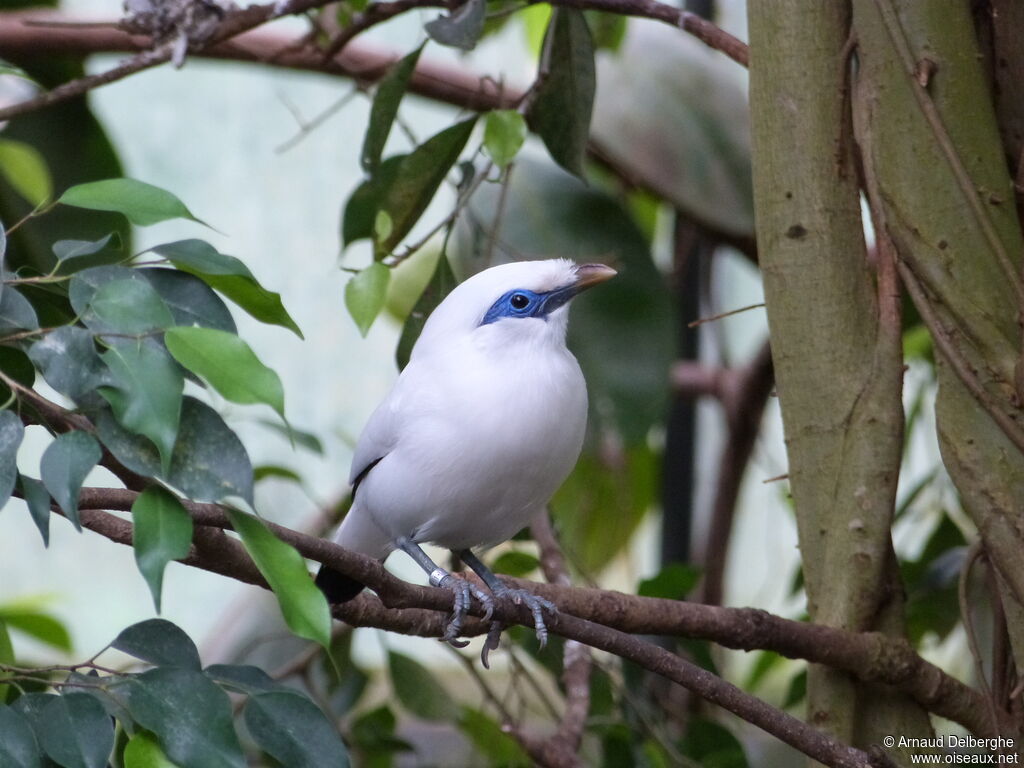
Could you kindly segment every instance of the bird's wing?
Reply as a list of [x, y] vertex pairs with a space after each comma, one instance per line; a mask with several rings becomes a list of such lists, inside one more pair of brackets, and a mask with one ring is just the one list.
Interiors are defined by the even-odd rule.
[[398, 437], [397, 422], [392, 404], [393, 392], [374, 411], [361, 434], [357, 443], [351, 467], [349, 481], [355, 491], [359, 484], [379, 461], [393, 449]]

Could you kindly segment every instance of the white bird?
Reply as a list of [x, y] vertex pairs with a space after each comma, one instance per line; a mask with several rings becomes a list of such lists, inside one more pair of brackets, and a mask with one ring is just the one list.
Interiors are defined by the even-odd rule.
[[[354, 500], [334, 539], [340, 545], [383, 561], [396, 547], [404, 550], [426, 571], [432, 584], [455, 592], [454, 609], [443, 638], [455, 645], [473, 594], [481, 603], [489, 620], [494, 601], [485, 591], [437, 566], [418, 545], [429, 542], [450, 549], [483, 580], [493, 594], [529, 606], [541, 644], [547, 637], [542, 608], [554, 614], [555, 605], [527, 591], [506, 586], [472, 553], [471, 548], [492, 546], [511, 538], [540, 512], [574, 467], [582, 447], [587, 417], [587, 389], [578, 362], [565, 345], [569, 301], [583, 290], [613, 277], [616, 271], [599, 263], [579, 265], [564, 259], [509, 263], [484, 270], [457, 286], [430, 315], [404, 369], [393, 388], [371, 416], [358, 441], [350, 473]], [[331, 602], [344, 602], [358, 595], [364, 585], [338, 572], [322, 566], [316, 581]], [[502, 627], [493, 624], [485, 650], [495, 646]]]

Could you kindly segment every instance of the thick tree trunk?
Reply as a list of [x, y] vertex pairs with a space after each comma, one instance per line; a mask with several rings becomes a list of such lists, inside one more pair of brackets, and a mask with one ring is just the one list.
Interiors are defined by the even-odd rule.
[[[749, 5], [754, 176], [758, 243], [799, 534], [810, 617], [815, 622], [848, 629], [902, 633], [902, 600], [890, 535], [900, 460], [903, 428], [900, 318], [895, 264], [879, 257], [877, 276], [867, 263], [845, 76], [850, 9], [847, 3], [812, 0], [760, 0]], [[857, 684], [847, 676], [820, 666], [809, 670], [808, 703], [810, 720], [846, 743], [879, 743], [885, 734], [927, 735], [930, 729], [926, 714], [905, 698]]]

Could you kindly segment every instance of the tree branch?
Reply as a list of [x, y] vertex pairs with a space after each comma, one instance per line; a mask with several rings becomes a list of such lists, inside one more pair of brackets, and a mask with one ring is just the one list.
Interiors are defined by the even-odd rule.
[[[747, 46], [736, 38], [697, 16], [653, 0], [556, 0], [555, 5], [584, 9], [602, 10], [630, 16], [654, 19], [680, 27], [745, 66], [747, 62]], [[139, 53], [111, 70], [70, 81], [32, 98], [0, 109], [0, 120], [10, 119], [83, 94], [91, 90], [168, 61], [172, 56], [172, 44], [165, 43]], [[327, 4], [330, 0], [293, 0], [280, 10], [276, 4], [254, 5], [227, 13], [207, 42], [190, 47], [190, 53], [211, 49], [259, 26], [282, 16], [307, 12]], [[393, 0], [387, 3], [372, 3], [341, 32], [325, 53], [316, 55], [322, 63], [318, 69], [323, 69], [325, 64], [341, 66], [334, 58], [353, 37], [369, 28], [415, 8], [444, 7], [440, 0]], [[78, 36], [91, 32], [111, 34], [111, 30], [92, 27], [78, 30]], [[302, 49], [281, 52], [282, 57], [303, 56]], [[147, 38], [132, 38], [135, 48], [153, 44], [141, 42]], [[60, 27], [62, 32], [67, 33], [68, 27]], [[4, 45], [5, 55], [11, 54]]]
[[[641, 597], [612, 591], [508, 579], [554, 602], [562, 613], [549, 627], [556, 633], [603, 649], [583, 637], [570, 634], [580, 628], [567, 618], [613, 627], [623, 634], [671, 635], [712, 641], [735, 650], [771, 650], [790, 658], [803, 659], [835, 668], [867, 682], [890, 685], [906, 693], [931, 712], [959, 723], [981, 737], [1013, 732], [1017, 727], [1008, 720], [994, 725], [980, 694], [920, 657], [906, 640], [877, 633], [860, 633], [784, 619], [754, 608], [725, 608], [673, 600]], [[267, 522], [271, 530], [307, 558], [325, 564], [364, 583], [377, 594], [376, 598], [365, 594], [350, 603], [334, 606], [334, 616], [356, 626], [373, 626], [405, 634], [433, 637], [441, 636], [446, 615], [453, 607], [450, 591], [414, 585], [394, 577], [376, 561], [322, 539]], [[206, 560], [197, 540], [196, 551], [184, 562], [249, 583], [264, 585], [238, 541], [218, 531], [207, 534], [201, 545], [217, 555]], [[82, 488], [79, 505], [85, 509], [129, 510], [138, 493], [124, 489]], [[182, 501], [197, 525], [217, 529], [231, 528], [229, 518], [221, 506]], [[528, 609], [499, 600], [495, 616], [504, 623], [532, 626]], [[468, 619], [463, 634], [467, 636], [486, 634], [487, 626], [479, 620]], [[130, 524], [114, 517], [128, 531], [110, 539], [130, 544]]]
[[[785, 712], [776, 709], [707, 671], [659, 647], [621, 631], [561, 612], [549, 621], [549, 629], [557, 634], [630, 660], [687, 688], [707, 700], [719, 705], [820, 762], [835, 768], [865, 768], [889, 765], [860, 750], [842, 744]], [[383, 628], [396, 629], [394, 618], [414, 619], [416, 631], [406, 633], [437, 636], [445, 619], [441, 611], [450, 611], [452, 594], [447, 590], [419, 587], [403, 582], [387, 574], [378, 562], [344, 550], [326, 541], [316, 540], [350, 563], [364, 560], [360, 572], [368, 574], [376, 570], [379, 582], [391, 581], [390, 592], [383, 595], [385, 603], [421, 602], [434, 610], [411, 613], [407, 609], [392, 616]], [[197, 545], [184, 563], [265, 586], [241, 543], [220, 531], [212, 549]], [[83, 508], [80, 512], [82, 525], [121, 544], [131, 544], [131, 523], [96, 508]], [[350, 603], [335, 607], [334, 615], [356, 626], [377, 610], [373, 599], [365, 596]], [[528, 624], [527, 616], [508, 600], [498, 600], [493, 616], [504, 624]], [[94, 507], [99, 496], [111, 489], [83, 489], [82, 507]], [[189, 511], [200, 511], [199, 518], [214, 519], [212, 507], [226, 518], [226, 514], [214, 505], [188, 505]], [[124, 501], [135, 493], [117, 490]], [[331, 567], [336, 567], [339, 558], [330, 556]], [[484, 632], [483, 622], [475, 622], [475, 627]], [[278, 534], [285, 528], [274, 526]]]

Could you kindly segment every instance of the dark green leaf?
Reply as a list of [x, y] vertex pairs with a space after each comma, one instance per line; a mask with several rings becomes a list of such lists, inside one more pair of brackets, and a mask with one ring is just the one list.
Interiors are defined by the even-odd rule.
[[53, 244], [52, 249], [59, 263], [56, 274], [68, 275], [81, 270], [97, 266], [116, 264], [128, 258], [122, 251], [120, 234], [116, 231], [107, 234], [103, 237], [93, 241], [79, 240], [59, 240]]
[[405, 322], [396, 351], [396, 359], [399, 369], [404, 369], [408, 362], [415, 344], [429, 315], [457, 284], [447, 257], [443, 253], [439, 259], [429, 283], [419, 298]]
[[390, 708], [385, 705], [370, 711], [356, 719], [351, 728], [352, 741], [361, 751], [367, 765], [373, 768], [391, 765], [390, 756], [395, 753], [411, 750], [411, 745], [394, 736], [396, 720]]
[[263, 670], [255, 666], [247, 665], [215, 664], [207, 667], [204, 671], [206, 675], [220, 684], [225, 685], [248, 694], [252, 694], [278, 690], [285, 687], [273, 679]]
[[807, 672], [805, 668], [792, 678], [784, 701], [782, 707], [783, 709], [787, 709], [796, 705], [803, 701], [806, 697], [807, 681]]
[[733, 733], [723, 726], [713, 721], [702, 718], [696, 718], [689, 723], [686, 735], [682, 741], [681, 748], [684, 754], [707, 768], [747, 768], [747, 761], [742, 745]]
[[0, 703], [0, 765], [7, 766], [11, 768], [40, 768], [39, 747], [29, 721], [21, 714], [12, 708]]
[[236, 510], [228, 509], [232, 524], [261, 573], [275, 593], [287, 625], [296, 635], [315, 641], [326, 648], [329, 644], [331, 619], [329, 607], [323, 594], [314, 584], [303, 559], [293, 547], [276, 537], [257, 517]]
[[4, 506], [12, 493], [18, 476], [17, 463], [17, 453], [24, 436], [24, 427], [18, 415], [10, 410], [2, 410], [0, 414], [0, 509]]
[[437, 721], [455, 721], [460, 714], [451, 696], [434, 677], [427, 668], [406, 655], [392, 651], [387, 654], [392, 685], [398, 699], [409, 712], [423, 719]]
[[245, 707], [245, 722], [251, 736], [263, 750], [283, 765], [296, 768], [319, 768], [323, 766], [336, 766], [340, 768], [348, 765], [347, 753], [335, 729], [317, 706], [306, 697], [295, 691], [280, 690], [252, 695]]
[[[7, 376], [26, 387], [30, 388], [34, 385], [35, 377], [35, 367], [30, 359], [21, 349], [5, 346], [0, 346], [0, 370]], [[0, 403], [6, 403], [11, 397], [11, 389], [5, 384], [0, 381]]]
[[114, 745], [114, 730], [112, 721], [98, 701], [86, 693], [72, 692], [52, 699], [42, 711], [41, 716], [47, 726], [39, 733], [41, 746], [49, 757], [65, 768], [106, 768], [107, 762]]
[[756, 659], [747, 679], [742, 686], [745, 690], [755, 690], [770, 672], [774, 669], [785, 664], [787, 659], [774, 651], [760, 651], [756, 653]]
[[10, 75], [34, 82], [32, 77], [21, 68], [5, 60], [0, 59], [0, 74], [5, 75]]
[[676, 600], [682, 600], [690, 593], [700, 580], [700, 571], [692, 566], [680, 563], [672, 563], [664, 567], [655, 577], [641, 581], [638, 587], [637, 594], [641, 596], [662, 598]]
[[344, 209], [342, 221], [342, 243], [343, 248], [360, 239], [370, 239], [374, 237], [374, 224], [378, 213], [383, 205], [385, 196], [397, 177], [403, 161], [408, 155], [397, 155], [386, 159], [376, 167], [371, 177], [360, 184], [349, 198]]
[[544, 45], [542, 60], [542, 80], [528, 111], [527, 119], [532, 130], [542, 138], [552, 158], [566, 170], [581, 178], [584, 174], [584, 162], [589, 133], [596, 83], [593, 44], [590, 31], [582, 11], [568, 8], [556, 8], [552, 15]]
[[228, 308], [212, 289], [201, 279], [189, 273], [168, 269], [149, 268], [137, 270], [146, 277], [161, 297], [173, 316], [174, 324], [178, 326], [197, 326], [216, 329], [232, 333], [237, 333], [236, 326]]
[[520, 113], [514, 110], [496, 110], [488, 113], [485, 125], [484, 146], [489, 156], [498, 167], [503, 168], [513, 160], [524, 142], [526, 133], [526, 122]]
[[[0, 620], [0, 664], [13, 665], [16, 663], [13, 646], [8, 628], [4, 622]], [[0, 705], [4, 704], [8, 698], [9, 694], [13, 690], [11, 686], [7, 684], [0, 684]]]
[[74, 671], [67, 676], [67, 684], [74, 686], [78, 686], [81, 692], [94, 697], [104, 709], [110, 717], [117, 718], [126, 732], [135, 731], [134, 722], [121, 700], [117, 697], [119, 684], [124, 682], [130, 678], [124, 675], [108, 674], [100, 680], [97, 670], [91, 670], [86, 674]]
[[585, 11], [584, 14], [592, 34], [595, 51], [605, 49], [614, 53], [619, 51], [625, 39], [628, 22], [628, 17], [621, 14], [598, 11]]
[[391, 229], [387, 236], [380, 238], [378, 251], [389, 253], [411, 230], [433, 198], [438, 188], [458, 158], [470, 137], [477, 119], [473, 117], [448, 127], [429, 139], [402, 160], [395, 179], [386, 192], [381, 209], [391, 218]]
[[449, 15], [439, 17], [425, 24], [426, 31], [431, 38], [440, 44], [468, 51], [474, 48], [483, 33], [486, 13], [486, 0], [465, 0], [465, 2]]
[[171, 667], [199, 671], [201, 667], [200, 657], [195, 645], [185, 632], [171, 622], [163, 619], [150, 619], [130, 626], [121, 632], [111, 644], [112, 647], [139, 659], [161, 667]]
[[178, 362], [204, 379], [226, 399], [240, 404], [265, 403], [271, 407], [284, 419], [284, 392], [279, 376], [259, 360], [248, 345], [235, 334], [210, 328], [194, 327], [175, 327], [167, 331], [164, 338], [168, 349]]
[[480, 755], [486, 759], [488, 765], [516, 768], [520, 766], [527, 768], [534, 764], [517, 741], [504, 731], [499, 724], [479, 710], [463, 706], [458, 723], [459, 729], [468, 737]]
[[197, 400], [186, 396], [183, 400], [178, 436], [168, 473], [163, 473], [156, 449], [149, 440], [125, 431], [106, 408], [96, 413], [96, 425], [101, 440], [117, 459], [134, 472], [147, 476], [161, 478], [195, 501], [217, 501], [234, 495], [252, 503], [252, 466], [244, 447], [236, 435], [213, 409]]
[[397, 63], [380, 82], [375, 92], [361, 154], [362, 168], [371, 173], [377, 168], [401, 101], [423, 48], [422, 45]]
[[98, 443], [90, 434], [80, 431], [74, 431], [59, 435], [46, 449], [41, 459], [40, 466], [42, 483], [78, 531], [82, 531], [78, 513], [78, 495], [84, 479], [101, 458], [102, 452]]
[[49, 539], [49, 522], [51, 510], [51, 497], [42, 483], [38, 480], [22, 475], [20, 479], [21, 489], [29, 512], [44, 541], [44, 546], [48, 547]]
[[142, 731], [132, 736], [125, 748], [123, 757], [124, 763], [124, 768], [178, 768], [167, 757], [161, 748], [157, 739], [152, 733]]
[[138, 496], [132, 506], [133, 526], [133, 546], [137, 566], [147, 583], [153, 596], [156, 612], [160, 613], [163, 574], [166, 566], [170, 561], [182, 559], [188, 555], [192, 538], [193, 526], [191, 518], [176, 496], [161, 488], [152, 486]]
[[[69, 289], [72, 305], [81, 315], [81, 319], [91, 330], [101, 333], [140, 335], [170, 327], [175, 323], [172, 314], [151, 284], [141, 275], [135, 271], [117, 267], [96, 267], [78, 273], [72, 278]], [[117, 273], [124, 274], [124, 279], [105, 279]], [[99, 278], [99, 283], [88, 283], [92, 278]], [[88, 298], [84, 307], [82, 300], [87, 294]]]
[[164, 752], [180, 768], [245, 768], [246, 764], [232, 722], [231, 702], [226, 693], [199, 671], [178, 667], [162, 667], [139, 675], [124, 686], [123, 690], [127, 695], [127, 706], [134, 720], [156, 735]]
[[82, 184], [70, 188], [63, 193], [57, 202], [85, 209], [123, 213], [136, 226], [147, 226], [167, 220], [179, 218], [191, 220], [201, 224], [206, 224], [195, 217], [179, 199], [169, 192], [144, 182], [126, 178], [116, 178]]
[[374, 262], [351, 278], [346, 285], [344, 294], [346, 307], [364, 338], [377, 316], [384, 307], [391, 270], [380, 262]]
[[27, 201], [34, 207], [38, 206], [47, 201], [52, 195], [52, 183], [46, 163], [40, 152], [30, 144], [8, 139], [0, 139], [0, 172], [11, 186]]
[[0, 330], [17, 329], [32, 330], [37, 329], [39, 325], [36, 313], [29, 301], [13, 286], [5, 285], [0, 292]]
[[112, 384], [112, 376], [97, 352], [92, 333], [82, 328], [74, 326], [63, 326], [48, 333], [29, 348], [28, 354], [31, 360], [39, 369], [47, 383], [56, 391], [77, 401], [100, 386]]
[[302, 479], [298, 473], [286, 467], [275, 465], [261, 465], [254, 468], [254, 479], [258, 482], [267, 478], [277, 478], [283, 480], [291, 481], [301, 485]]
[[534, 555], [519, 551], [508, 551], [501, 554], [492, 564], [492, 570], [496, 573], [503, 574], [518, 578], [524, 577], [537, 569], [540, 564], [538, 559]]
[[102, 356], [111, 373], [111, 387], [105, 387], [99, 392], [110, 404], [117, 419], [128, 430], [151, 440], [161, 455], [161, 464], [165, 471], [169, 468], [177, 437], [182, 404], [184, 376], [163, 348], [154, 339], [109, 339], [110, 347]]
[[254, 318], [264, 323], [282, 326], [291, 330], [302, 339], [301, 332], [282, 304], [279, 294], [267, 290], [259, 284], [245, 265], [238, 259], [220, 253], [206, 242], [193, 239], [161, 245], [150, 250], [168, 259], [178, 269], [195, 275], [235, 303]]
[[71, 638], [65, 626], [58, 620], [49, 615], [24, 608], [0, 606], [0, 621], [6, 624], [10, 628], [15, 629], [34, 638], [40, 642], [62, 651], [68, 652], [72, 650]]

